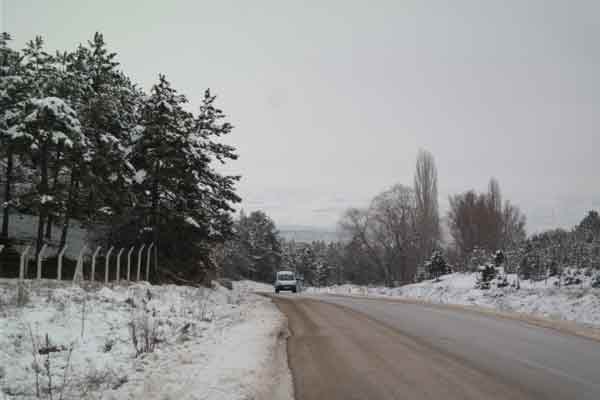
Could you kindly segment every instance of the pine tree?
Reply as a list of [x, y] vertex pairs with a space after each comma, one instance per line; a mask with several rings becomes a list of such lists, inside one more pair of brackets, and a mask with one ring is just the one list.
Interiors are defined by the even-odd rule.
[[188, 192], [195, 181], [195, 173], [189, 164], [188, 141], [193, 124], [193, 116], [183, 108], [187, 100], [184, 95], [179, 95], [162, 74], [159, 78], [159, 83], [153, 86], [151, 94], [142, 107], [141, 114], [143, 131], [136, 143], [133, 156], [133, 161], [137, 170], [138, 192], [147, 195], [138, 197], [143, 206], [147, 207], [150, 215], [150, 224], [154, 227], [158, 226], [163, 209], [172, 210], [182, 210], [187, 208], [187, 198]]
[[230, 277], [243, 276], [250, 279], [268, 282], [272, 282], [276, 272], [280, 269], [283, 259], [283, 253], [274, 222], [263, 211], [255, 211], [247, 215], [242, 211], [234, 226], [235, 236], [228, 241], [226, 246], [231, 250], [229, 259], [225, 261], [227, 270], [231, 273]]
[[326, 280], [327, 282], [327, 270], [325, 265], [321, 261], [317, 261], [313, 266], [313, 274], [314, 278], [313, 279], [313, 283], [316, 287], [320, 287], [325, 286], [327, 285]]
[[489, 289], [492, 281], [497, 275], [497, 271], [494, 265], [490, 263], [487, 264], [482, 266], [481, 265], [478, 279], [476, 283], [476, 288], [484, 290]]
[[584, 240], [590, 243], [596, 239], [600, 238], [600, 217], [597, 211], [592, 210], [588, 214], [578, 225], [575, 230], [582, 238]]
[[[90, 150], [84, 159], [85, 163], [72, 169], [75, 175], [71, 177], [71, 188], [81, 185], [81, 195], [85, 198], [80, 202], [85, 205], [84, 214], [91, 221], [106, 215], [121, 215], [130, 202], [128, 189], [134, 176], [135, 171], [129, 160], [133, 138], [138, 132], [137, 125], [139, 104], [142, 94], [124, 74], [118, 70], [119, 64], [116, 60], [116, 53], [109, 52], [102, 34], [96, 33], [92, 41], [88, 42], [88, 47], [81, 46], [74, 52], [67, 56], [66, 71], [73, 83], [67, 87], [81, 117], [82, 129], [90, 144]], [[76, 193], [71, 193], [72, 203], [76, 202]]]
[[430, 259], [425, 263], [425, 268], [430, 278], [437, 279], [444, 274], [449, 273], [449, 267], [446, 262], [442, 255], [439, 251], [434, 251]]
[[37, 255], [43, 243], [44, 233], [44, 226], [51, 211], [57, 204], [57, 195], [50, 185], [50, 166], [53, 159], [57, 159], [61, 149], [86, 148], [87, 142], [82, 134], [77, 113], [65, 99], [58, 97], [58, 83], [60, 79], [54, 58], [44, 50], [42, 37], [38, 37], [29, 43], [23, 51], [24, 57], [24, 77], [29, 96], [22, 111], [21, 124], [25, 139], [31, 152], [33, 166], [36, 171], [36, 186], [34, 191], [30, 194], [29, 205], [38, 211]]
[[151, 227], [152, 239], [157, 247], [168, 236], [174, 224], [184, 225], [186, 230], [192, 231], [197, 243], [205, 243], [197, 248], [198, 252], [205, 261], [207, 244], [213, 242], [221, 242], [231, 236], [233, 223], [231, 216], [232, 204], [240, 200], [234, 190], [234, 183], [239, 178], [220, 174], [211, 167], [213, 162], [223, 162], [237, 158], [232, 147], [217, 143], [213, 138], [228, 134], [232, 125], [219, 122], [225, 117], [213, 104], [215, 98], [207, 91], [199, 114], [196, 118], [185, 109], [187, 99], [173, 88], [162, 74], [159, 80], [141, 106], [139, 136], [135, 139], [131, 160], [136, 170], [135, 196], [137, 217], [140, 228]]
[[[226, 118], [221, 110], [215, 107], [216, 96], [210, 94], [210, 90], [206, 90], [198, 115], [194, 121], [193, 131], [190, 137], [188, 150], [190, 167], [195, 171], [194, 189], [198, 191], [195, 202], [189, 208], [192, 216], [202, 224], [208, 226], [212, 237], [222, 240], [231, 235], [231, 221], [230, 214], [233, 210], [232, 205], [241, 200], [235, 192], [235, 184], [240, 178], [239, 176], [225, 175], [220, 174], [212, 168], [211, 163], [216, 162], [223, 164], [238, 157], [234, 147], [218, 142], [219, 138], [229, 134], [233, 128], [231, 124], [222, 120]], [[202, 210], [201, 214], [198, 210]]]
[[[233, 129], [223, 112], [216, 107], [216, 97], [206, 90], [196, 117], [187, 110], [187, 99], [173, 89], [163, 75], [147, 97], [120, 69], [116, 53], [109, 51], [102, 35], [96, 32], [92, 40], [70, 52], [47, 53], [42, 38], [36, 37], [19, 53], [9, 47], [10, 36], [4, 33], [0, 38], [0, 161], [4, 168], [2, 240], [8, 239], [9, 208], [18, 204], [22, 212], [37, 214], [39, 218], [37, 240], [38, 253], [43, 243], [52, 239], [52, 226], [62, 220], [61, 248], [66, 242], [70, 219], [76, 218], [88, 224], [103, 244], [130, 245], [136, 243], [154, 241], [162, 256], [178, 261], [166, 268], [173, 271], [191, 266], [192, 275], [200, 270], [191, 262], [198, 259], [203, 266], [211, 265], [211, 249], [233, 236], [233, 205], [240, 201], [234, 189], [239, 177], [222, 174], [215, 170], [215, 163], [224, 164], [237, 158], [235, 148], [219, 141]], [[265, 224], [268, 240], [254, 248], [252, 258], [266, 260], [271, 270], [279, 263], [280, 253], [276, 231]], [[27, 185], [14, 185], [21, 171], [30, 175], [25, 180]]]
[[21, 141], [21, 135], [18, 116], [26, 98], [26, 93], [23, 81], [23, 72], [21, 66], [21, 55], [9, 46], [11, 38], [9, 34], [5, 32], [0, 35], [0, 157], [5, 160], [4, 175], [4, 195], [0, 202], [3, 213], [3, 219], [0, 237], [5, 243], [8, 239], [8, 233], [10, 213], [10, 208], [14, 205], [13, 192], [16, 165], [16, 157], [23, 151], [20, 147]]
[[302, 249], [300, 251], [300, 267], [298, 273], [302, 276], [304, 281], [308, 285], [312, 284], [313, 286], [315, 283], [314, 267], [316, 264], [316, 260], [317, 258], [313, 248], [309, 245], [307, 245]]

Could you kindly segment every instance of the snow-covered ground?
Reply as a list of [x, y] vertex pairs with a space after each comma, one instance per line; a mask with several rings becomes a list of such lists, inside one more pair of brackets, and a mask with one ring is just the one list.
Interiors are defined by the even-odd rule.
[[105, 286], [85, 284], [81, 286], [56, 281], [26, 282], [18, 306], [17, 283], [13, 280], [0, 280], [0, 399], [19, 399], [36, 398], [38, 390], [42, 398], [49, 398], [50, 386], [53, 399], [290, 399], [294, 396], [285, 351], [286, 321], [271, 301], [253, 293], [260, 286], [249, 282], [235, 283], [232, 292], [218, 285], [215, 289], [195, 288], [169, 285], [155, 286], [144, 283]]
[[[438, 303], [479, 306], [509, 312], [518, 312], [558, 320], [565, 320], [596, 327], [600, 327], [600, 289], [594, 289], [590, 287], [590, 278], [582, 278], [582, 284], [559, 287], [555, 286], [556, 278], [535, 282], [529, 280], [525, 281], [521, 280], [519, 290], [509, 286], [502, 288], [494, 287], [488, 290], [476, 289], [477, 273], [453, 273], [441, 277], [439, 282], [431, 280], [395, 288], [358, 286], [354, 285], [344, 285], [321, 288], [307, 288], [307, 293], [331, 293], [347, 295], [394, 297]], [[509, 274], [507, 278], [509, 282], [515, 282], [516, 276]]]

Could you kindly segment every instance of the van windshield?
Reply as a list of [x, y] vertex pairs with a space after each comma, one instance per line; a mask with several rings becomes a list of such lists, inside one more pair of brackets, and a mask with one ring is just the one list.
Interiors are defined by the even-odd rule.
[[289, 281], [294, 280], [294, 278], [293, 274], [279, 274], [278, 277], [279, 280], [284, 281]]

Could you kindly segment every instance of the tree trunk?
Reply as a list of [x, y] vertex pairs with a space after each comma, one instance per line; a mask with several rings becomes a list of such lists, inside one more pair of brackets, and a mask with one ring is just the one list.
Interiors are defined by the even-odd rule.
[[9, 205], [11, 200], [12, 178], [13, 171], [14, 167], [14, 157], [12, 147], [10, 143], [7, 150], [7, 164], [5, 178], [5, 194], [4, 198], [3, 219], [1, 236], [4, 240], [8, 239], [9, 218], [10, 216], [9, 209]]
[[79, 185], [78, 176], [75, 171], [76, 166], [73, 166], [71, 170], [71, 174], [69, 186], [69, 191], [61, 235], [59, 247], [59, 252], [66, 244], [67, 237], [70, 221], [70, 217], [74, 214], [77, 198], [77, 194]]
[[[57, 150], [56, 159], [52, 182], [52, 189], [56, 194], [58, 182], [58, 177], [60, 169], [60, 161], [62, 149], [62, 141]], [[47, 217], [46, 229], [45, 233], [45, 237], [48, 241], [52, 239], [52, 232], [54, 216], [52, 213], [49, 213]]]
[[48, 240], [48, 241], [52, 239], [52, 226], [54, 222], [53, 221], [53, 215], [49, 213], [47, 217], [47, 220], [45, 228], [45, 233], [44, 235], [46, 240]]
[[61, 236], [59, 246], [59, 251], [65, 246], [68, 233], [68, 230], [70, 221], [69, 214], [65, 215], [61, 232]]
[[153, 230], [154, 252], [154, 266], [155, 274], [157, 271], [157, 260], [159, 241], [158, 225], [159, 211], [159, 186], [158, 182], [159, 176], [159, 161], [156, 161], [155, 168], [153, 184], [152, 193], [152, 218]]
[[41, 149], [40, 162], [41, 179], [39, 188], [40, 202], [39, 211], [38, 228], [36, 246], [36, 261], [43, 244], [44, 238], [44, 224], [46, 219], [47, 209], [46, 202], [49, 200], [44, 196], [48, 196], [48, 171], [47, 160], [48, 146], [45, 142]]

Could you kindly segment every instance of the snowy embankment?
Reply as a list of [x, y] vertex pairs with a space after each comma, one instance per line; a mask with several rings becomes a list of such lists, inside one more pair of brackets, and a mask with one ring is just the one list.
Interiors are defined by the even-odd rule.
[[[518, 312], [551, 319], [569, 321], [600, 328], [600, 289], [594, 289], [590, 287], [589, 279], [584, 279], [581, 285], [575, 285], [556, 287], [554, 278], [538, 282], [521, 280], [519, 290], [510, 286], [485, 290], [475, 288], [478, 274], [472, 273], [454, 273], [442, 276], [438, 282], [431, 280], [395, 288], [358, 286], [354, 285], [344, 285], [321, 288], [308, 288], [306, 292], [381, 297], [391, 297], [404, 299], [417, 300], [441, 304], [451, 304], [483, 307], [506, 312]], [[507, 278], [509, 282], [515, 282], [516, 276], [509, 274]]]
[[232, 292], [218, 285], [215, 289], [195, 288], [169, 285], [155, 286], [143, 283], [105, 286], [85, 284], [81, 286], [53, 281], [26, 282], [24, 290], [18, 296], [16, 281], [0, 279], [0, 398], [51, 398], [76, 399], [94, 399], [292, 399], [292, 386], [285, 351], [286, 321], [271, 301], [253, 293], [256, 285], [244, 282], [236, 283]]

